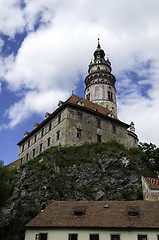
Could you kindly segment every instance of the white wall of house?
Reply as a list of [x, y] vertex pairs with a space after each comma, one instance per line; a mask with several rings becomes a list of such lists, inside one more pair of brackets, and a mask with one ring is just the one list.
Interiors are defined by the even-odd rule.
[[143, 231], [140, 230], [136, 231], [114, 231], [98, 230], [100, 231], [86, 230], [79, 229], [75, 230], [67, 229], [56, 230], [56, 229], [49, 230], [45, 229], [47, 230], [26, 230], [25, 239], [26, 240], [35, 240], [36, 238], [36, 234], [42, 233], [46, 233], [49, 235], [48, 236], [47, 240], [68, 240], [68, 235], [72, 233], [74, 233], [78, 234], [78, 240], [89, 240], [89, 235], [92, 234], [99, 234], [99, 240], [110, 240], [111, 238], [111, 234], [120, 234], [120, 240], [138, 240], [138, 235], [147, 235], [147, 240], [158, 240], [159, 233], [159, 229], [158, 231], [149, 231], [151, 230]]

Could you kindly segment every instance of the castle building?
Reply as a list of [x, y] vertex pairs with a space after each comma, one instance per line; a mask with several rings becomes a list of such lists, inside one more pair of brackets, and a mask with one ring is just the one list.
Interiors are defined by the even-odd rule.
[[100, 47], [99, 38], [97, 48], [94, 53], [94, 61], [90, 63], [87, 77], [85, 79], [85, 99], [72, 94], [70, 98], [64, 102], [59, 101], [58, 108], [52, 113], [46, 113], [44, 122], [39, 123], [35, 123], [34, 128], [31, 132], [25, 132], [24, 138], [18, 143], [19, 149], [18, 161], [22, 164], [33, 158], [43, 151], [53, 146], [76, 146], [81, 145], [86, 142], [104, 142], [114, 140], [118, 141], [129, 147], [137, 146], [138, 140], [133, 123], [127, 124], [119, 120], [117, 116], [115, 78], [111, 72], [111, 64], [109, 59], [105, 60], [105, 53]]

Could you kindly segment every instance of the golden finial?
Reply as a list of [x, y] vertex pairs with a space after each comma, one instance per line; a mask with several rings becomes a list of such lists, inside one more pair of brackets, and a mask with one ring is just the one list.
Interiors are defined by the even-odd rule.
[[73, 86], [72, 92], [72, 96], [74, 93], [74, 89], [75, 91], [76, 86]]

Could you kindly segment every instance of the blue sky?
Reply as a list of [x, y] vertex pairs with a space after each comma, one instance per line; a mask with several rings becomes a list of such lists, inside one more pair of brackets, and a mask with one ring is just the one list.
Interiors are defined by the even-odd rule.
[[99, 33], [101, 46], [109, 57], [112, 64], [112, 72], [115, 76], [116, 80], [118, 115], [119, 119], [129, 124], [132, 120], [135, 123], [136, 131], [141, 142], [151, 142], [159, 146], [159, 139], [158, 135], [159, 129], [159, 112], [158, 108], [159, 102], [159, 16], [159, 4], [158, 0], [142, 0], [138, 1], [116, 0], [109, 1], [105, 0], [94, 1], [90, 0], [31, 0], [1, 0], [0, 5], [1, 12], [0, 19], [0, 138], [0, 159], [6, 164], [16, 160], [18, 156], [18, 149], [17, 142], [23, 138], [25, 130], [32, 131], [35, 122], [41, 122], [44, 118], [45, 113], [55, 111], [59, 100], [66, 100], [71, 94], [74, 85], [75, 87], [75, 94], [84, 97], [84, 80], [87, 74], [89, 64], [97, 45], [97, 39]]

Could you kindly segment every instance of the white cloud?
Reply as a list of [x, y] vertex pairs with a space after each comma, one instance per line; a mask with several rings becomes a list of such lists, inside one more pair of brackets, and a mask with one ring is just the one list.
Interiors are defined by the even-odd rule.
[[[28, 34], [21, 46], [16, 57], [10, 56], [5, 59], [0, 58], [1, 75], [7, 83], [9, 88], [17, 94], [21, 94], [21, 101], [12, 105], [7, 111], [10, 122], [9, 126], [13, 127], [25, 118], [29, 116], [34, 112], [41, 113], [51, 108], [53, 103], [57, 104], [60, 95], [64, 99], [71, 94], [72, 86], [76, 84], [79, 80], [79, 73], [87, 75], [87, 67], [97, 43], [96, 39], [99, 32], [101, 39], [101, 46], [109, 55], [112, 62], [113, 72], [117, 79], [117, 85], [119, 116], [123, 121], [130, 122], [133, 120], [136, 124], [137, 131], [143, 140], [147, 141], [149, 140], [159, 144], [156, 134], [159, 129], [157, 124], [159, 116], [158, 115], [157, 104], [159, 101], [158, 91], [159, 91], [158, 81], [159, 77], [159, 58], [158, 54], [159, 48], [159, 30], [158, 26], [159, 22], [159, 2], [156, 0], [150, 0], [133, 1], [121, 0], [115, 1], [101, 0], [93, 2], [90, 0], [79, 0], [75, 1], [71, 0], [64, 1], [50, 0], [31, 0], [25, 1], [26, 6], [21, 10], [20, 1], [7, 0], [5, 4], [1, 0], [0, 7], [3, 9], [0, 18], [0, 28], [2, 33], [14, 38], [15, 34], [27, 30]], [[138, 81], [131, 79], [130, 75], [125, 73], [133, 70], [138, 75]], [[34, 32], [34, 26], [40, 22], [42, 24], [39, 29]]]
[[[62, 100], [64, 101], [68, 94], [65, 90], [65, 92], [58, 91], [48, 90], [45, 92], [40, 92], [34, 91], [28, 92], [24, 98], [20, 101], [11, 106], [6, 112], [6, 114], [10, 120], [9, 127], [13, 128], [15, 126], [20, 122], [27, 118], [32, 114], [36, 112], [36, 113], [43, 114], [47, 111], [53, 112], [57, 106], [58, 102], [57, 103], [57, 99]], [[49, 107], [47, 106], [50, 105]]]

